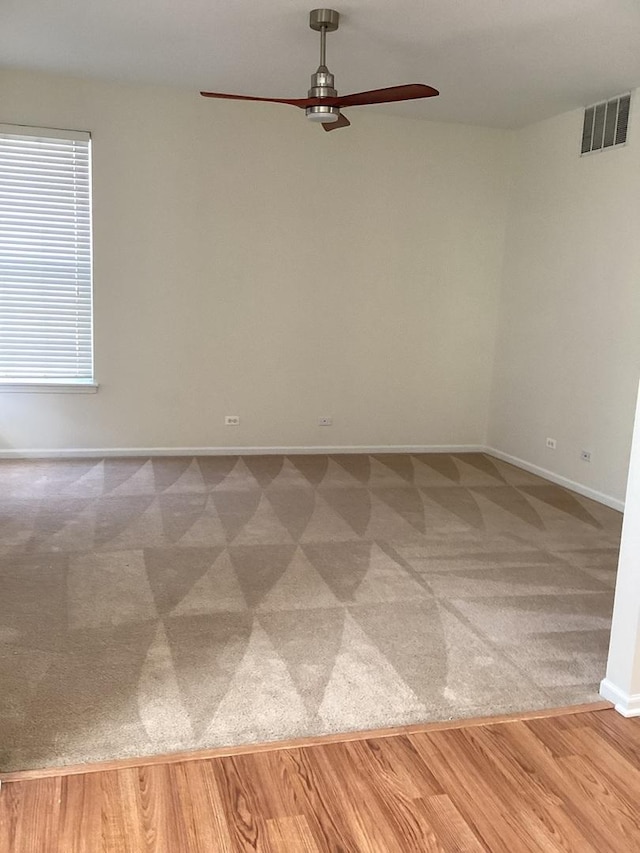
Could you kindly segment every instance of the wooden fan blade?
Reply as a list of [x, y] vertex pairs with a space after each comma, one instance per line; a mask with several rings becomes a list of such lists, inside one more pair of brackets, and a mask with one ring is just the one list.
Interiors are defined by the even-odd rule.
[[[200, 92], [202, 96], [211, 98], [276, 103], [291, 105], [303, 109], [312, 106], [324, 105], [334, 107], [348, 107], [361, 105], [378, 104], [433, 97], [439, 95], [438, 90], [424, 84], [408, 84], [400, 86], [391, 87], [347, 95], [340, 95], [331, 97], [312, 97], [292, 99], [282, 98], [269, 98], [230, 94], [226, 93]], [[335, 122], [332, 127], [324, 128], [328, 130], [348, 125], [344, 123]]]
[[[311, 99], [288, 99], [270, 98], [247, 96], [224, 93], [200, 92], [202, 96], [211, 98], [240, 100], [264, 102], [279, 103], [291, 105], [304, 109], [310, 104]], [[318, 99], [312, 99], [315, 101]]]
[[408, 84], [358, 93], [323, 100], [328, 105], [330, 101], [334, 101], [336, 106], [342, 107], [386, 103], [438, 96], [439, 91], [425, 84]]
[[326, 122], [322, 123], [323, 129], [326, 131], [331, 131], [343, 127], [350, 126], [350, 121], [341, 113], [338, 120], [334, 122]]

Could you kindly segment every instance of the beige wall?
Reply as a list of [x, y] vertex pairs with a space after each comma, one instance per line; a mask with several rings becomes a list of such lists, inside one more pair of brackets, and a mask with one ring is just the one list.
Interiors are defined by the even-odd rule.
[[[326, 134], [291, 108], [206, 101], [195, 92], [105, 84], [38, 74], [4, 73], [0, 81], [0, 122], [91, 130], [94, 144], [94, 251], [96, 374], [101, 387], [96, 395], [1, 393], [0, 449], [265, 446], [482, 444], [485, 440], [507, 192], [506, 160], [512, 135], [502, 131], [391, 118], [352, 110], [352, 129]], [[240, 415], [241, 427], [223, 427], [224, 414]], [[323, 414], [335, 418], [331, 429], [316, 426]]]
[[[0, 393], [0, 451], [45, 449], [318, 446], [488, 445], [614, 498], [623, 498], [640, 359], [640, 111], [633, 110], [627, 148], [581, 158], [577, 154], [583, 113], [577, 110], [515, 133], [402, 119], [352, 110], [353, 128], [327, 135], [292, 108], [207, 101], [181, 90], [115, 85], [37, 74], [4, 72], [0, 81], [0, 122], [92, 130], [94, 142], [94, 209], [96, 374], [101, 387], [97, 395]], [[240, 415], [240, 428], [223, 427], [224, 414]], [[335, 418], [331, 428], [316, 426], [323, 414]], [[556, 452], [544, 448], [547, 435], [558, 439]], [[582, 448], [593, 452], [590, 465], [578, 459]]]
[[[620, 149], [578, 157], [583, 115], [580, 109], [526, 128], [516, 134], [514, 170], [509, 211], [499, 330], [497, 343], [489, 446], [621, 500], [624, 496], [640, 362], [640, 111], [633, 102], [628, 145]], [[545, 449], [546, 436], [557, 439], [556, 451]], [[580, 461], [581, 449], [592, 451], [592, 463]]]

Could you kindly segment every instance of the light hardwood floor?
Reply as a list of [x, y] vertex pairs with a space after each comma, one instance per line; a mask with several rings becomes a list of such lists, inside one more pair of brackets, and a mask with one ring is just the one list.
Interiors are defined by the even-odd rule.
[[515, 853], [522, 851], [561, 851], [623, 853], [640, 850], [640, 719], [626, 720], [609, 708], [515, 720], [433, 726], [401, 733], [283, 748], [133, 766], [132, 762], [115, 768], [4, 781], [0, 793], [0, 850], [9, 853], [201, 853], [248, 851], [299, 853], [306, 851], [401, 853], [436, 851]]

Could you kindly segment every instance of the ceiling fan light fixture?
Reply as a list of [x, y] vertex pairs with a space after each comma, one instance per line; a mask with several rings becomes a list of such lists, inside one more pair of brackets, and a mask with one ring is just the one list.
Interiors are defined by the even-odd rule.
[[340, 109], [337, 107], [321, 105], [307, 107], [305, 111], [307, 117], [310, 121], [324, 123], [330, 123], [338, 121], [340, 114]]

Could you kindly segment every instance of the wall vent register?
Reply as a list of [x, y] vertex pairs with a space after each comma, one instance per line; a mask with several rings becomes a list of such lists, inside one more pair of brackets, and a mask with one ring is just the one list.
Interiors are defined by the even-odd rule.
[[625, 144], [627, 137], [631, 94], [626, 94], [588, 107], [585, 109], [581, 148], [581, 154], [585, 154], [606, 149]]

